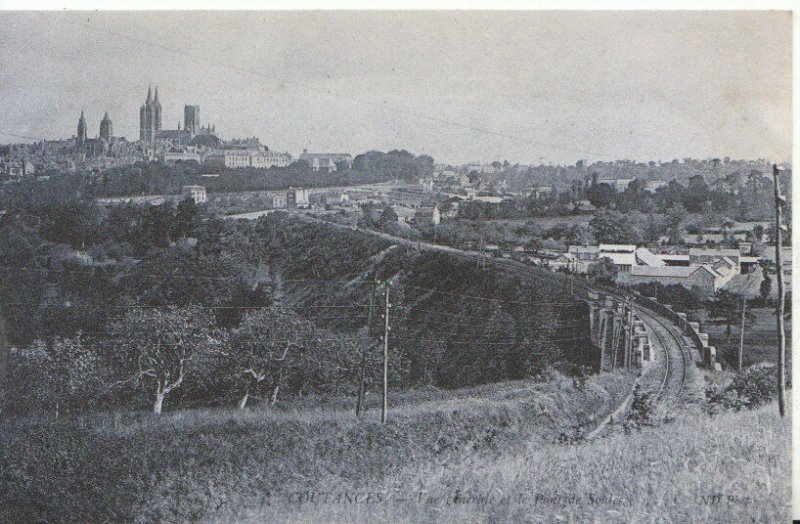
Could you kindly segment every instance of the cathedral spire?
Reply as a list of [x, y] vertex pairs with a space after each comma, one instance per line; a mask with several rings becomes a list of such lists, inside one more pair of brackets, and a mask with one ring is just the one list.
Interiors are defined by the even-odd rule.
[[152, 98], [152, 88], [150, 85], [148, 88], [147, 100], [145, 101], [150, 102]]
[[156, 86], [155, 91], [155, 93], [154, 102], [158, 103], [158, 86]]

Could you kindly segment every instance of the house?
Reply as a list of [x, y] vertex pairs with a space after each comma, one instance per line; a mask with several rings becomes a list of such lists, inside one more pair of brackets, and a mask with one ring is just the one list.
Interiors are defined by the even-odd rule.
[[348, 193], [341, 191], [330, 191], [321, 195], [321, 203], [326, 204], [333, 205], [346, 204], [350, 199]]
[[[743, 274], [747, 274], [752, 272], [759, 264], [761, 257], [757, 256], [741, 256], [739, 259], [740, 272]], [[789, 263], [789, 267], [791, 266]]]
[[253, 152], [250, 157], [250, 166], [259, 169], [265, 169], [273, 167], [287, 167], [291, 162], [291, 156], [287, 153], [280, 153], [267, 150], [269, 151], [263, 151]]
[[691, 265], [697, 265], [709, 263], [712, 263], [727, 256], [736, 266], [737, 273], [739, 269], [739, 262], [740, 254], [738, 249], [726, 249], [690, 248], [689, 253]]
[[638, 265], [643, 265], [657, 267], [665, 266], [666, 264], [663, 260], [646, 248], [640, 247], [635, 250], [636, 260]]
[[687, 254], [656, 254], [656, 257], [663, 261], [665, 266], [681, 266], [686, 267], [690, 266], [690, 256]]
[[398, 222], [403, 223], [407, 223], [412, 221], [415, 217], [415, 209], [400, 205], [390, 205], [391, 209], [394, 211], [398, 218]]
[[416, 225], [439, 225], [441, 217], [438, 207], [435, 205], [431, 207], [421, 207], [417, 209], [414, 218]]
[[688, 289], [694, 289], [706, 296], [710, 296], [726, 282], [714, 269], [706, 265], [685, 267], [671, 266], [654, 267], [650, 266], [633, 266], [629, 272], [621, 273], [617, 276], [617, 284], [628, 286], [650, 283], [657, 283], [665, 286], [678, 284]]
[[299, 209], [306, 209], [310, 207], [309, 190], [300, 188], [298, 189], [291, 189], [287, 192], [286, 199], [286, 205], [288, 208]]
[[338, 170], [337, 163], [343, 165], [348, 169], [352, 168], [353, 160], [351, 154], [337, 153], [309, 153], [305, 148], [299, 159], [307, 162], [313, 171], [326, 173]]
[[599, 254], [598, 258], [610, 258], [620, 272], [629, 272], [632, 267], [637, 265], [636, 254], [636, 245], [612, 244], [599, 244]]
[[182, 187], [181, 194], [183, 198], [190, 198], [197, 204], [203, 203], [207, 201], [207, 197], [206, 188], [200, 185], [187, 185]]
[[611, 260], [618, 270], [620, 272], [629, 272], [636, 265], [636, 258], [635, 253], [623, 253], [611, 252], [607, 253], [601, 252], [599, 255], [599, 259], [606, 258]]
[[593, 261], [597, 260], [600, 251], [598, 246], [569, 246], [567, 252], [575, 256], [577, 260], [584, 261]]
[[277, 194], [275, 195], [271, 195], [267, 197], [267, 207], [270, 209], [283, 209], [287, 207], [287, 194]]

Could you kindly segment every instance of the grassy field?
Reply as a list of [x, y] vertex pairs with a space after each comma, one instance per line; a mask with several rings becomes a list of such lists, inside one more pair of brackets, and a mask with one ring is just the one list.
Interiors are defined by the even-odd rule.
[[[620, 374], [591, 377], [584, 387], [577, 387], [572, 380], [556, 375], [548, 382], [517, 381], [446, 392], [430, 389], [393, 396], [388, 425], [379, 425], [375, 396], [369, 396], [368, 409], [362, 421], [354, 418], [351, 399], [333, 399], [323, 403], [311, 398], [277, 409], [258, 408], [242, 412], [231, 410], [186, 410], [153, 417], [142, 413], [116, 417], [108, 414], [56, 421], [30, 419], [0, 422], [3, 443], [0, 453], [0, 522], [27, 523], [44, 522], [77, 523], [112, 522], [139, 523], [236, 522], [261, 510], [264, 504], [292, 493], [337, 489], [376, 491], [410, 465], [457, 463], [463, 456], [475, 454], [490, 457], [513, 449], [522, 454], [531, 443], [546, 444], [587, 431], [629, 393], [634, 377]], [[288, 512], [279, 519], [292, 521]]]
[[697, 403], [657, 414], [654, 424], [589, 441], [571, 439], [577, 428], [589, 428], [623, 398], [631, 387], [632, 376], [613, 374], [590, 378], [584, 388], [557, 374], [547, 383], [517, 381], [446, 392], [429, 388], [395, 396], [386, 427], [377, 423], [376, 399], [372, 396], [364, 420], [354, 419], [351, 399], [307, 399], [276, 409], [179, 411], [156, 417], [139, 414], [117, 417], [105, 414], [55, 422], [41, 420], [3, 421], [0, 425], [4, 440], [0, 455], [0, 522], [250, 523], [503, 522], [782, 522], [788, 519], [790, 490], [789, 421], [780, 421], [773, 403], [754, 411], [724, 412], [711, 417]]
[[[762, 362], [768, 362], [773, 363], [777, 361], [777, 345], [776, 322], [773, 308], [757, 308], [752, 310], [755, 316], [753, 325], [745, 328], [743, 362], [745, 367]], [[730, 339], [727, 339], [725, 332], [726, 328], [725, 324], [712, 324], [708, 323], [703, 326], [709, 335], [709, 344], [717, 348], [718, 353], [729, 365], [734, 366], [738, 363], [738, 354], [740, 335], [740, 324], [732, 325]], [[786, 336], [787, 358], [790, 368], [791, 354], [791, 321], [786, 321]]]
[[537, 522], [661, 522], [678, 523], [789, 522], [790, 504], [790, 421], [780, 421], [774, 403], [754, 411], [730, 412], [711, 418], [700, 412], [685, 413], [669, 424], [571, 446], [529, 444], [521, 451], [512, 449], [498, 456], [464, 455], [448, 464], [411, 464], [379, 485], [394, 496], [382, 504], [300, 503], [268, 506], [256, 510], [228, 514], [223, 522], [253, 523], [258, 522], [350, 522]]

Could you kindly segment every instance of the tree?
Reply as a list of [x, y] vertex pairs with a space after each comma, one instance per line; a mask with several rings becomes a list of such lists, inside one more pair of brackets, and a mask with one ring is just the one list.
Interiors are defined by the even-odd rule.
[[611, 284], [615, 282], [618, 272], [618, 268], [609, 257], [602, 257], [596, 262], [590, 264], [587, 270], [588, 276], [597, 282]]
[[766, 305], [770, 296], [772, 288], [772, 280], [768, 274], [764, 273], [763, 278], [760, 284], [759, 291], [763, 304]]
[[[732, 329], [732, 325], [739, 322], [742, 312], [743, 302], [741, 296], [724, 289], [718, 291], [710, 305], [710, 313], [715, 317], [723, 319], [726, 326], [726, 342], [730, 341]], [[747, 310], [745, 314], [747, 319], [751, 322], [755, 318], [752, 311]]]
[[250, 396], [254, 394], [266, 395], [269, 390], [271, 405], [276, 402], [286, 371], [295, 364], [314, 336], [315, 330], [312, 324], [299, 318], [291, 309], [283, 306], [282, 301], [278, 300], [269, 307], [253, 311], [244, 318], [240, 326], [232, 332], [221, 354], [237, 378], [236, 382], [240, 390], [239, 408], [244, 410]]
[[398, 216], [391, 206], [387, 206], [381, 214], [378, 220], [378, 226], [383, 229], [393, 222], [398, 222]]
[[683, 236], [685, 231], [684, 224], [687, 212], [683, 206], [677, 203], [668, 210], [665, 220], [666, 231], [669, 238], [669, 244], [681, 244], [683, 240]]
[[161, 247], [167, 247], [172, 241], [171, 232], [173, 228], [175, 214], [174, 205], [170, 202], [166, 202], [158, 206], [152, 205], [148, 207], [144, 217], [143, 224], [144, 234], [154, 246]]
[[693, 212], [701, 212], [705, 210], [707, 202], [709, 199], [709, 192], [708, 187], [702, 175], [696, 175], [690, 178], [685, 192], [683, 198], [683, 204], [688, 211]]
[[193, 198], [187, 198], [178, 203], [175, 219], [175, 235], [184, 238], [190, 235], [197, 224], [199, 216], [199, 210]]
[[593, 184], [587, 192], [587, 197], [591, 204], [599, 208], [607, 208], [614, 201], [615, 195], [615, 190], [609, 185], [605, 183], [601, 183], [597, 184]]
[[605, 210], [597, 213], [589, 223], [598, 242], [603, 243], [634, 243], [638, 241], [638, 236], [635, 225], [628, 214], [624, 214], [615, 211]]
[[11, 386], [9, 390], [11, 406], [22, 412], [43, 410], [51, 412], [57, 420], [62, 411], [88, 407], [96, 401], [104, 380], [104, 372], [97, 353], [78, 338], [56, 339], [49, 343], [38, 340], [29, 346], [21, 348], [12, 348], [10, 352], [10, 370]]
[[172, 306], [164, 308], [132, 308], [118, 321], [112, 324], [109, 356], [122, 376], [115, 385], [131, 384], [153, 396], [153, 413], [160, 414], [166, 397], [187, 382], [204, 364], [211, 348], [218, 342], [219, 336], [213, 329], [213, 318], [205, 308], [194, 306], [182, 308]]

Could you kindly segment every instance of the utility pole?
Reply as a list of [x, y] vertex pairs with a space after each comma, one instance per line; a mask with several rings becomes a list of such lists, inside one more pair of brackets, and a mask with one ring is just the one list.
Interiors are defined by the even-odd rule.
[[745, 327], [746, 305], [746, 298], [747, 288], [746, 286], [743, 293], [742, 302], [742, 308], [740, 332], [740, 340], [738, 358], [738, 372], [741, 373], [743, 366], [743, 353], [744, 333]]
[[780, 194], [779, 177], [779, 171], [776, 164], [773, 165], [774, 197], [775, 201], [776, 239], [775, 239], [778, 297], [776, 309], [776, 313], [778, 344], [778, 359], [777, 372], [778, 376], [777, 387], [779, 412], [781, 417], [785, 417], [785, 343], [784, 320], [784, 291], [782, 249], [782, 232], [784, 227], [782, 223], [782, 215], [785, 198]]
[[383, 341], [384, 345], [383, 358], [383, 389], [382, 400], [381, 421], [382, 425], [386, 423], [387, 412], [388, 408], [388, 359], [389, 355], [388, 351], [389, 321], [389, 310], [391, 306], [389, 300], [389, 281], [387, 281], [385, 288], [385, 299], [384, 322], [384, 330]]
[[367, 355], [368, 350], [371, 345], [370, 335], [371, 333], [373, 310], [373, 305], [377, 287], [381, 283], [375, 280], [370, 297], [367, 326], [367, 337], [368, 341], [362, 350], [362, 354], [360, 376], [356, 412], [357, 418], [360, 414], [363, 402], [364, 392]]

